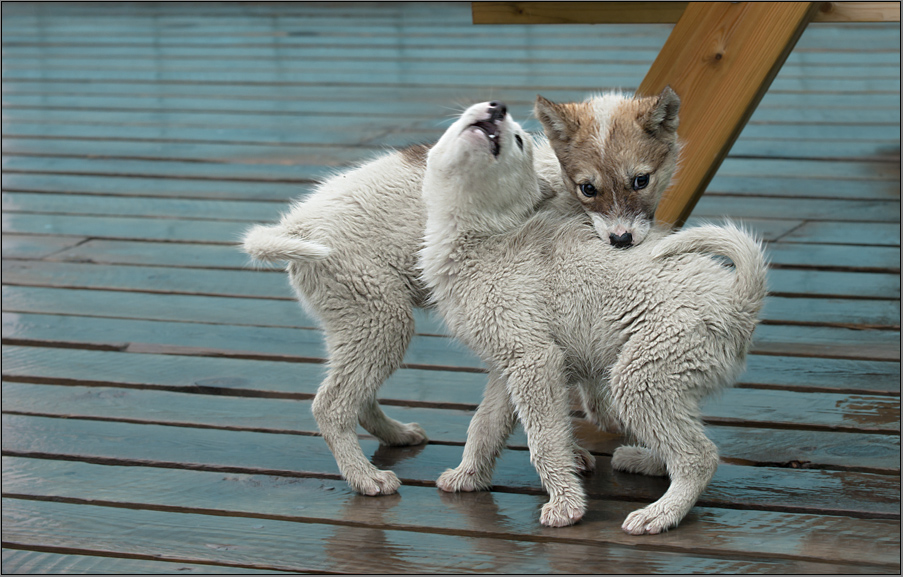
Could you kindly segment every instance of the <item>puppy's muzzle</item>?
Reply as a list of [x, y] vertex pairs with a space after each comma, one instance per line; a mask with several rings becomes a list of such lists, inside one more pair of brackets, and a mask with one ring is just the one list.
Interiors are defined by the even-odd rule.
[[633, 235], [628, 231], [622, 234], [618, 235], [613, 233], [609, 235], [609, 238], [611, 245], [617, 248], [626, 248], [630, 247], [633, 243]]
[[488, 119], [476, 122], [472, 126], [484, 132], [490, 141], [491, 145], [491, 151], [494, 156], [498, 156], [500, 149], [500, 140], [499, 123], [504, 119], [507, 114], [507, 107], [504, 103], [497, 101], [488, 102], [487, 112], [489, 115]]
[[493, 101], [488, 104], [489, 108], [488, 111], [490, 115], [489, 122], [495, 122], [501, 120], [506, 116], [507, 112], [507, 108], [505, 104], [501, 102], [497, 101]]

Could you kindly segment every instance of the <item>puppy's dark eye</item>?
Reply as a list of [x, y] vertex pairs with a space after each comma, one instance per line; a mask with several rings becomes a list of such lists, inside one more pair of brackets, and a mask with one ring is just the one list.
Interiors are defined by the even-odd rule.
[[643, 189], [648, 185], [649, 181], [649, 174], [640, 174], [642, 175], [637, 175], [634, 179], [632, 186], [633, 190], [639, 190]]
[[519, 134], [515, 134], [515, 139], [517, 144], [521, 151], [523, 151], [523, 141], [520, 135]]
[[584, 183], [579, 186], [579, 188], [582, 194], [587, 197], [594, 197], [597, 195], [597, 191], [593, 184], [589, 183]]

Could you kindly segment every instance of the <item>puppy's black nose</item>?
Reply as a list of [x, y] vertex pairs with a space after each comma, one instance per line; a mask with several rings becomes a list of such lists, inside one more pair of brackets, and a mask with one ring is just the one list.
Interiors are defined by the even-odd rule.
[[614, 247], [619, 248], [626, 248], [631, 246], [633, 242], [632, 235], [630, 232], [626, 232], [620, 235], [610, 234], [609, 236], [610, 242]]
[[489, 106], [488, 111], [490, 115], [489, 121], [494, 122], [494, 121], [503, 119], [507, 113], [507, 108], [505, 104], [499, 101], [493, 101], [489, 102]]

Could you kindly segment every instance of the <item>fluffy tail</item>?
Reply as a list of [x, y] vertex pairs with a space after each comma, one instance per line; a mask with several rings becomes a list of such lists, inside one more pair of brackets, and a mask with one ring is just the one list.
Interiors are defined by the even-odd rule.
[[299, 260], [318, 260], [326, 258], [331, 252], [331, 248], [316, 242], [305, 240], [286, 234], [283, 228], [279, 225], [270, 226], [256, 225], [246, 232], [243, 238], [242, 245], [243, 250], [255, 260], [260, 261], [273, 262]]
[[750, 234], [733, 223], [727, 222], [723, 227], [709, 224], [686, 229], [666, 237], [653, 250], [653, 258], [660, 258], [685, 253], [709, 253], [726, 256], [733, 262], [735, 267], [734, 284], [734, 294], [740, 310], [758, 315], [766, 293], [766, 276], [767, 264], [761, 243]]

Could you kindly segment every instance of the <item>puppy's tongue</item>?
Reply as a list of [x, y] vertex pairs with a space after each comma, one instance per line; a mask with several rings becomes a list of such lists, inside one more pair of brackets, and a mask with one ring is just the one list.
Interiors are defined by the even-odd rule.
[[475, 122], [472, 126], [482, 131], [486, 134], [490, 141], [492, 154], [497, 157], [500, 151], [499, 132], [498, 126], [493, 122], [487, 121]]

